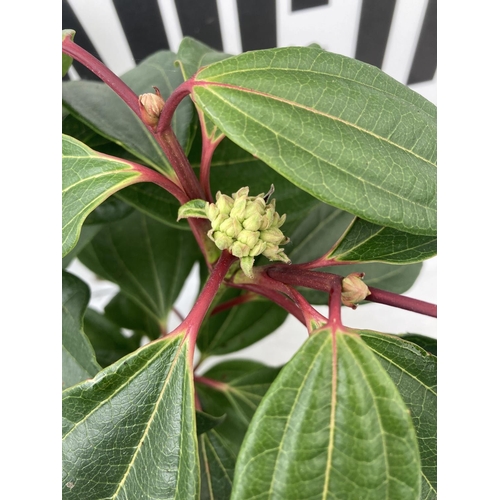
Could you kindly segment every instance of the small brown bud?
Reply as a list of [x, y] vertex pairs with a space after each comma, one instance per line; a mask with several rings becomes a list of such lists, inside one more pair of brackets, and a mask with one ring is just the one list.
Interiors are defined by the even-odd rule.
[[358, 303], [364, 300], [371, 293], [367, 285], [362, 280], [364, 273], [358, 273], [360, 272], [350, 274], [342, 280], [342, 289], [341, 300], [344, 305], [353, 309], [356, 309]]
[[156, 94], [150, 93], [143, 94], [139, 96], [139, 104], [142, 118], [145, 123], [150, 126], [154, 128], [157, 126], [161, 112], [165, 103], [158, 90]]

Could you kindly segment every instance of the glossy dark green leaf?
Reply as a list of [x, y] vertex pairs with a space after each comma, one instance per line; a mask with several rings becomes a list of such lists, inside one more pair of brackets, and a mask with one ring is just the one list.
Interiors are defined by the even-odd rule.
[[135, 331], [136, 333], [147, 336], [152, 339], [157, 339], [162, 332], [162, 325], [158, 320], [131, 298], [120, 292], [116, 294], [104, 308], [105, 316], [117, 325], [123, 328]]
[[199, 254], [198, 248], [192, 234], [184, 231], [178, 231], [152, 219], [139, 212], [135, 212], [125, 219], [106, 225], [98, 235], [78, 255], [83, 264], [100, 276], [119, 285], [123, 293], [131, 298], [160, 323], [166, 325], [167, 316]]
[[[142, 122], [114, 92], [102, 82], [76, 81], [74, 82], [63, 82], [63, 103], [71, 112], [76, 117], [101, 135], [117, 143], [147, 164], [167, 174], [172, 174], [173, 170], [157, 142]], [[123, 81], [137, 94], [154, 92], [153, 86], [158, 87], [163, 97], [167, 98], [170, 94], [183, 80], [180, 69], [175, 66], [176, 55], [168, 51], [160, 51], [145, 59], [139, 65], [122, 76]], [[186, 98], [178, 108], [174, 116], [173, 123], [174, 132], [184, 147], [189, 141], [189, 127], [193, 112], [191, 103]]]
[[199, 490], [199, 469], [192, 380], [189, 358], [189, 340], [183, 343], [181, 335], [151, 343], [101, 371], [94, 379], [75, 386], [63, 392], [63, 475], [62, 486], [64, 499], [100, 500], [106, 498], [119, 500], [168, 498], [181, 500], [197, 498]]
[[231, 495], [232, 485], [236, 456], [233, 452], [228, 442], [215, 429], [207, 432], [199, 437], [199, 451], [200, 461], [201, 483], [200, 500], [229, 500]]
[[410, 415], [396, 387], [373, 353], [358, 335], [336, 332], [327, 329], [318, 332], [309, 338], [289, 363], [285, 365], [260, 404], [252, 420], [237, 460], [232, 498], [242, 500], [249, 498], [286, 499], [320, 498], [327, 499], [361, 498], [365, 500], [420, 500], [420, 464], [417, 441]]
[[72, 261], [77, 257], [79, 253], [92, 239], [100, 230], [102, 226], [100, 225], [88, 225], [83, 224], [78, 241], [71, 251], [62, 258], [62, 267], [63, 269], [67, 268]]
[[[342, 235], [352, 221], [352, 215], [327, 205], [321, 204], [312, 209], [289, 236], [291, 240], [286, 248], [287, 254], [294, 264], [306, 262], [316, 259], [328, 252]], [[333, 273], [345, 276], [353, 272], [365, 272], [364, 280], [367, 285], [400, 294], [406, 292], [414, 283], [419, 274], [422, 267], [422, 263], [403, 265], [398, 265], [382, 263], [361, 263], [350, 265], [339, 265], [323, 268], [319, 271]], [[309, 301], [315, 304], [327, 304], [328, 298], [326, 293], [310, 290], [301, 290]]]
[[[210, 355], [220, 355], [234, 352], [249, 346], [275, 331], [285, 320], [288, 314], [285, 310], [268, 300], [253, 300], [220, 312], [206, 318], [198, 335], [197, 344], [204, 358]], [[229, 289], [222, 295], [219, 304], [241, 295], [242, 291], [234, 289]]]
[[399, 337], [404, 339], [415, 344], [416, 344], [428, 352], [437, 357], [437, 339], [419, 334], [407, 333], [405, 334], [400, 334]]
[[90, 299], [90, 290], [86, 283], [77, 277], [63, 270], [62, 277], [62, 366], [63, 388], [69, 387], [83, 380], [93, 377], [101, 368], [98, 363], [93, 349], [83, 330], [83, 317]]
[[130, 186], [116, 193], [116, 196], [143, 213], [155, 219], [176, 229], [191, 231], [188, 222], [184, 220], [177, 221], [178, 210], [180, 205], [177, 199], [164, 189], [152, 183], [142, 183]]
[[[73, 62], [73, 58], [64, 53], [62, 55], [62, 77], [64, 77], [68, 71]], [[70, 29], [66, 29], [62, 31], [62, 40], [69, 37], [72, 41], [73, 40], [76, 32]]]
[[422, 475], [422, 500], [433, 500], [437, 498], [437, 358], [423, 349], [397, 337], [373, 332], [360, 332], [361, 337], [376, 355], [379, 361], [396, 385], [411, 414], [419, 445]]
[[382, 227], [364, 220], [357, 218], [342, 238], [339, 244], [328, 257], [340, 261], [376, 261], [402, 264], [422, 261], [437, 255], [437, 237], [431, 236], [421, 236], [403, 232], [387, 227]]
[[215, 63], [203, 69], [195, 76], [192, 94], [194, 101], [225, 134], [244, 149], [257, 156], [296, 185], [323, 201], [374, 223], [414, 234], [435, 235], [437, 227], [436, 205], [436, 108], [432, 103], [371, 65], [336, 54], [309, 47], [290, 47], [249, 52]]
[[104, 156], [92, 150], [80, 142], [68, 136], [63, 135], [62, 210], [62, 253], [63, 257], [73, 249], [78, 240], [82, 225], [88, 215], [100, 204], [115, 192], [131, 184], [142, 181], [143, 175], [126, 162]]
[[121, 328], [104, 315], [92, 309], [87, 309], [84, 319], [84, 328], [87, 336], [90, 341], [95, 352], [97, 360], [102, 367], [107, 367], [140, 347], [141, 336], [127, 337], [123, 335]]
[[116, 221], [124, 218], [133, 212], [133, 207], [119, 199], [116, 195], [112, 195], [92, 211], [85, 220], [85, 224], [102, 224]]
[[196, 427], [198, 436], [199, 436], [207, 432], [221, 424], [225, 419], [225, 415], [219, 416], [220, 417], [215, 417], [204, 412], [196, 410]]
[[217, 427], [217, 431], [223, 438], [227, 440], [234, 454], [237, 455], [240, 446], [252, 417], [262, 398], [281, 369], [266, 366], [257, 362], [246, 360], [231, 360], [221, 362], [202, 375], [206, 378], [216, 382], [210, 385], [199, 382], [195, 385], [204, 411], [212, 415], [219, 416], [226, 415], [226, 419]]

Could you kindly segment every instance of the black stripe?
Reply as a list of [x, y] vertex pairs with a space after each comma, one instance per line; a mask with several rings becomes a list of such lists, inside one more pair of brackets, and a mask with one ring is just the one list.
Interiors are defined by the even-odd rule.
[[245, 51], [277, 47], [276, 23], [276, 4], [275, 0], [255, 0], [251, 2], [247, 0], [237, 0], [238, 12], [242, 46], [242, 50]]
[[416, 83], [433, 80], [437, 65], [437, 0], [429, 0], [422, 28], [407, 84]]
[[386, 48], [392, 21], [396, 0], [363, 0], [358, 35], [355, 58], [359, 60], [381, 68]]
[[[73, 29], [76, 33], [74, 39], [75, 43], [100, 60], [102, 60], [86, 33], [67, 0], [62, 0], [62, 29]], [[85, 80], [100, 80], [97, 76], [85, 67], [76, 61], [74, 61], [73, 65], [81, 78]]]
[[206, 44], [214, 49], [223, 51], [221, 32], [220, 27], [216, 0], [175, 0], [178, 15], [182, 31], [184, 36], [190, 36]]
[[134, 0], [113, 0], [116, 10], [125, 34], [132, 53], [136, 63], [140, 63], [144, 59], [155, 52], [164, 49], [169, 49], [168, 41], [166, 35], [160, 11], [157, 0], [142, 0], [138, 2]]
[[292, 0], [291, 4], [292, 10], [293, 11], [303, 10], [306, 9], [321, 6], [328, 5], [329, 1], [330, 0]]

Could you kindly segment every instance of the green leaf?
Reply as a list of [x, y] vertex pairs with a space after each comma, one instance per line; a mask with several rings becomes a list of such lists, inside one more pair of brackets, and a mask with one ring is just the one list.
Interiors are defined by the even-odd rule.
[[219, 417], [215, 417], [204, 412], [196, 410], [196, 427], [198, 436], [199, 436], [207, 432], [221, 424], [225, 419], [225, 414]]
[[116, 196], [146, 215], [173, 228], [182, 230], [191, 231], [187, 221], [177, 221], [179, 203], [177, 199], [164, 189], [152, 183], [140, 183], [128, 187], [116, 193]]
[[[216, 51], [210, 47], [190, 37], [185, 37], [180, 43], [177, 56], [180, 63], [184, 78], [186, 80], [192, 77], [200, 68], [221, 60], [231, 57], [231, 55]], [[202, 127], [205, 131], [206, 135], [214, 142], [218, 141], [224, 135], [209, 118], [200, 113], [200, 119]]]
[[199, 437], [199, 448], [201, 479], [201, 489], [200, 500], [229, 500], [231, 495], [232, 485], [236, 456], [233, 452], [228, 442], [215, 430], [211, 430]]
[[140, 347], [140, 336], [136, 336], [128, 338], [123, 335], [121, 329], [118, 325], [102, 314], [92, 309], [87, 309], [84, 318], [84, 328], [88, 338], [90, 341], [95, 352], [96, 357], [99, 363], [102, 367], [106, 367], [112, 364]]
[[116, 221], [124, 218], [133, 212], [133, 208], [129, 205], [119, 199], [116, 195], [112, 195], [92, 211], [85, 220], [85, 224], [102, 224]]
[[152, 219], [139, 212], [135, 212], [125, 219], [106, 225], [96, 237], [80, 253], [79, 258], [83, 264], [98, 275], [120, 286], [122, 293], [132, 299], [161, 324], [165, 327], [168, 314], [199, 254], [198, 248], [192, 234], [182, 231], [178, 231]]
[[253, 418], [244, 441], [236, 465], [232, 498], [243, 500], [247, 498], [289, 499], [314, 498], [361, 498], [365, 500], [416, 500], [420, 498], [420, 465], [417, 440], [409, 413], [397, 389], [372, 352], [357, 335], [322, 330], [310, 337], [293, 358], [282, 370], [262, 401]]
[[81, 381], [92, 377], [101, 369], [96, 360], [95, 354], [90, 343], [83, 330], [83, 317], [90, 299], [90, 290], [84, 282], [70, 273], [63, 271], [62, 276], [62, 366], [63, 388], [69, 387]]
[[70, 252], [63, 257], [62, 262], [62, 267], [63, 269], [67, 268], [72, 261], [77, 257], [79, 253], [92, 239], [100, 230], [103, 227], [100, 225], [86, 225], [84, 224], [81, 228], [80, 236], [77, 243]]
[[197, 498], [199, 490], [199, 471], [192, 382], [189, 357], [189, 340], [183, 343], [183, 336], [175, 336], [151, 343], [100, 372], [94, 379], [70, 388], [63, 393], [63, 499], [99, 500], [104, 498], [123, 499], [156, 498], [186, 499]]
[[377, 261], [395, 263], [403, 263], [420, 262], [437, 255], [437, 238], [433, 236], [425, 236], [415, 235], [376, 225], [357, 217], [342, 238], [339, 244], [328, 257], [337, 261]]
[[119, 326], [134, 331], [142, 336], [145, 335], [152, 339], [158, 338], [161, 333], [162, 324], [158, 320], [132, 299], [122, 293], [118, 292], [104, 308], [106, 317]]
[[62, 233], [62, 253], [63, 257], [74, 248], [78, 240], [83, 222], [90, 213], [101, 203], [115, 192], [131, 184], [142, 181], [143, 176], [129, 164], [123, 161], [106, 157], [93, 151], [82, 143], [68, 136], [63, 135], [63, 170], [62, 179], [63, 183], [62, 200], [62, 222], [63, 226]]
[[[212, 315], [206, 318], [198, 335], [197, 345], [204, 357], [226, 354], [240, 350], [262, 339], [276, 330], [286, 320], [287, 312], [273, 302], [266, 300], [253, 300]], [[242, 291], [234, 289], [229, 289], [222, 295], [219, 304], [241, 295]]]
[[246, 360], [231, 360], [221, 362], [202, 375], [206, 378], [216, 382], [210, 385], [200, 382], [196, 382], [196, 389], [204, 411], [212, 415], [226, 415], [226, 419], [217, 427], [217, 431], [223, 438], [227, 440], [234, 454], [237, 455], [241, 443], [254, 413], [262, 398], [279, 372], [280, 368], [269, 367], [257, 362]]
[[[63, 102], [73, 115], [101, 135], [115, 142], [147, 164], [168, 175], [173, 175], [173, 170], [160, 147], [145, 125], [113, 91], [105, 83], [85, 81], [63, 82]], [[138, 95], [145, 93], [154, 92], [153, 86], [158, 87], [165, 100], [183, 81], [180, 69], [175, 66], [176, 55], [168, 51], [160, 51], [147, 58], [134, 68], [120, 77]], [[182, 146], [186, 146], [189, 141], [189, 127], [192, 116], [192, 104], [186, 98], [177, 109], [172, 122], [174, 131]]]
[[436, 208], [436, 107], [418, 94], [372, 66], [356, 60], [314, 48], [290, 47], [249, 52], [212, 64], [198, 72], [193, 83], [192, 96], [195, 103], [231, 140], [258, 157], [293, 183], [324, 202], [345, 210], [371, 222], [414, 234], [435, 235], [437, 223]]
[[410, 412], [416, 432], [419, 446], [422, 474], [422, 499], [428, 500], [437, 498], [437, 358], [423, 349], [397, 337], [371, 332], [360, 332], [361, 337], [374, 353], [397, 387]]
[[425, 336], [420, 334], [407, 333], [405, 334], [400, 334], [399, 337], [412, 343], [416, 344], [428, 352], [437, 357], [437, 339]]
[[[354, 216], [340, 210], [324, 204], [320, 204], [315, 207], [299, 223], [294, 231], [288, 235], [291, 240], [287, 248], [287, 254], [294, 264], [306, 262], [316, 259], [328, 252], [341, 236], [352, 221]], [[364, 280], [367, 285], [400, 294], [406, 292], [414, 283], [419, 274], [422, 267], [422, 263], [403, 265], [380, 263], [362, 263], [350, 265], [338, 265], [321, 269], [322, 272], [328, 272], [346, 276], [353, 272], [365, 272]], [[328, 295], [323, 292], [301, 289], [301, 291], [310, 302], [316, 304], [328, 304]]]
[[[64, 77], [73, 63], [73, 58], [64, 53], [62, 55], [62, 77]], [[73, 40], [76, 32], [70, 29], [66, 29], [62, 31], [62, 39], [64, 42], [64, 39], [69, 37], [72, 41]]]
[[179, 208], [178, 213], [178, 220], [191, 217], [208, 219], [205, 208], [207, 201], [199, 199], [194, 199], [184, 204]]

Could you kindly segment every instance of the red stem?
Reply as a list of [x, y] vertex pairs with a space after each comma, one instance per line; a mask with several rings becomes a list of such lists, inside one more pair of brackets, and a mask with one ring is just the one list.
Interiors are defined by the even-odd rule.
[[202, 153], [200, 163], [200, 183], [205, 194], [206, 199], [212, 203], [213, 203], [213, 199], [210, 186], [210, 168], [213, 154], [220, 141], [212, 142], [210, 138], [203, 133], [202, 140]]
[[142, 121], [142, 118], [137, 95], [115, 74], [100, 61], [81, 47], [72, 41], [70, 37], [65, 37], [62, 42], [62, 51], [82, 64], [90, 70], [112, 89], [130, 108]]
[[216, 380], [201, 376], [194, 376], [194, 382], [199, 383], [215, 389], [221, 391], [225, 390], [226, 386], [228, 385], [224, 383]]
[[222, 303], [213, 308], [211, 315], [214, 315], [223, 311], [250, 301], [255, 300], [256, 295], [253, 293], [246, 293], [239, 296]]
[[341, 309], [342, 277], [338, 275], [333, 275], [331, 282], [331, 286], [329, 294], [329, 314], [328, 325], [335, 331], [343, 328], [341, 317]]
[[321, 324], [325, 324], [329, 321], [313, 307], [297, 290], [290, 286], [289, 289], [289, 294], [293, 297], [295, 301], [302, 311], [305, 319], [309, 334], [311, 334], [313, 330], [320, 326]]

